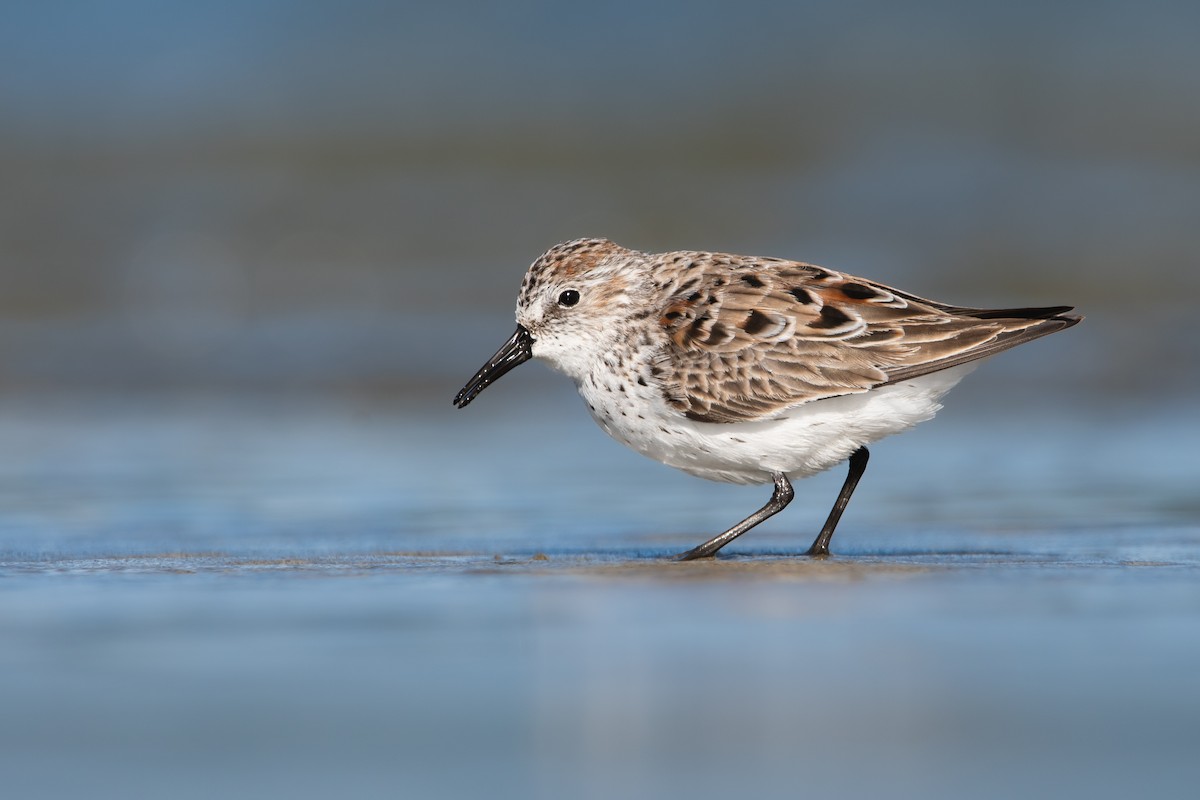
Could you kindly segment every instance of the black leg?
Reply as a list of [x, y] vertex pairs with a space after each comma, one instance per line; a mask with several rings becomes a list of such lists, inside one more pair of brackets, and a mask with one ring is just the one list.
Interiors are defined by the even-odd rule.
[[725, 532], [686, 552], [676, 556], [677, 560], [684, 561], [712, 557], [724, 546], [757, 525], [785, 508], [795, 495], [791, 485], [784, 473], [773, 473], [775, 488], [769, 501], [759, 510]]
[[821, 531], [806, 554], [810, 556], [828, 556], [830, 540], [839, 521], [857, 485], [865, 470], [869, 457], [869, 452], [866, 447], [861, 447], [849, 457], [849, 470], [845, 481]]

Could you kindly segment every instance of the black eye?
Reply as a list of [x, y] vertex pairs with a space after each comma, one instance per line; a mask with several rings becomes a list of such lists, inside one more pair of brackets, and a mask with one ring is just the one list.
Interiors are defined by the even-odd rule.
[[559, 296], [558, 301], [560, 305], [569, 307], [577, 304], [580, 299], [580, 295], [578, 291], [571, 289], [563, 291]]

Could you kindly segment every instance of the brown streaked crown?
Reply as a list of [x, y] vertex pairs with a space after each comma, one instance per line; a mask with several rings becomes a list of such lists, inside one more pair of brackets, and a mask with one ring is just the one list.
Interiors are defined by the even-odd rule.
[[548, 278], [552, 276], [556, 279], [569, 279], [585, 274], [611, 255], [631, 252], [609, 240], [602, 238], [581, 238], [557, 245], [549, 249], [533, 262], [523, 279], [518, 298], [518, 306], [527, 305]]

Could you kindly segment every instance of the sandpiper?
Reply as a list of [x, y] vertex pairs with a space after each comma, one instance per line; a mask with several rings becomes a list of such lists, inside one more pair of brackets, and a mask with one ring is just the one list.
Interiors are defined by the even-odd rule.
[[682, 560], [709, 557], [749, 529], [782, 510], [794, 497], [790, 479], [810, 476], [849, 459], [849, 472], [828, 518], [806, 554], [828, 556], [830, 539], [868, 462], [868, 444], [934, 417], [941, 399], [981, 359], [1080, 322], [1068, 306], [996, 309], [955, 306], [929, 300], [875, 282], [802, 262], [707, 252], [684, 251], [650, 254], [627, 249], [605, 239], [587, 238], [556, 245], [533, 262], [522, 283], [516, 310], [517, 330], [453, 399], [462, 409], [492, 382], [531, 357], [540, 358], [573, 380], [595, 420], [613, 438], [655, 460], [707, 479], [741, 484], [774, 483], [773, 495], [763, 507], [729, 529], [677, 557]]

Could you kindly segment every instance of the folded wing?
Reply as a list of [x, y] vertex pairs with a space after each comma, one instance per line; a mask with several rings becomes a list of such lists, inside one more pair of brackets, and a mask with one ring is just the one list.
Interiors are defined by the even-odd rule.
[[1081, 319], [1067, 306], [992, 310], [946, 305], [914, 296], [877, 283], [800, 262], [688, 253], [709, 266], [681, 287], [668, 303], [659, 320], [669, 339], [655, 365], [670, 404], [694, 420], [723, 423], [771, 418], [799, 404], [830, 397], [861, 392], [976, 360], [1076, 324]]

